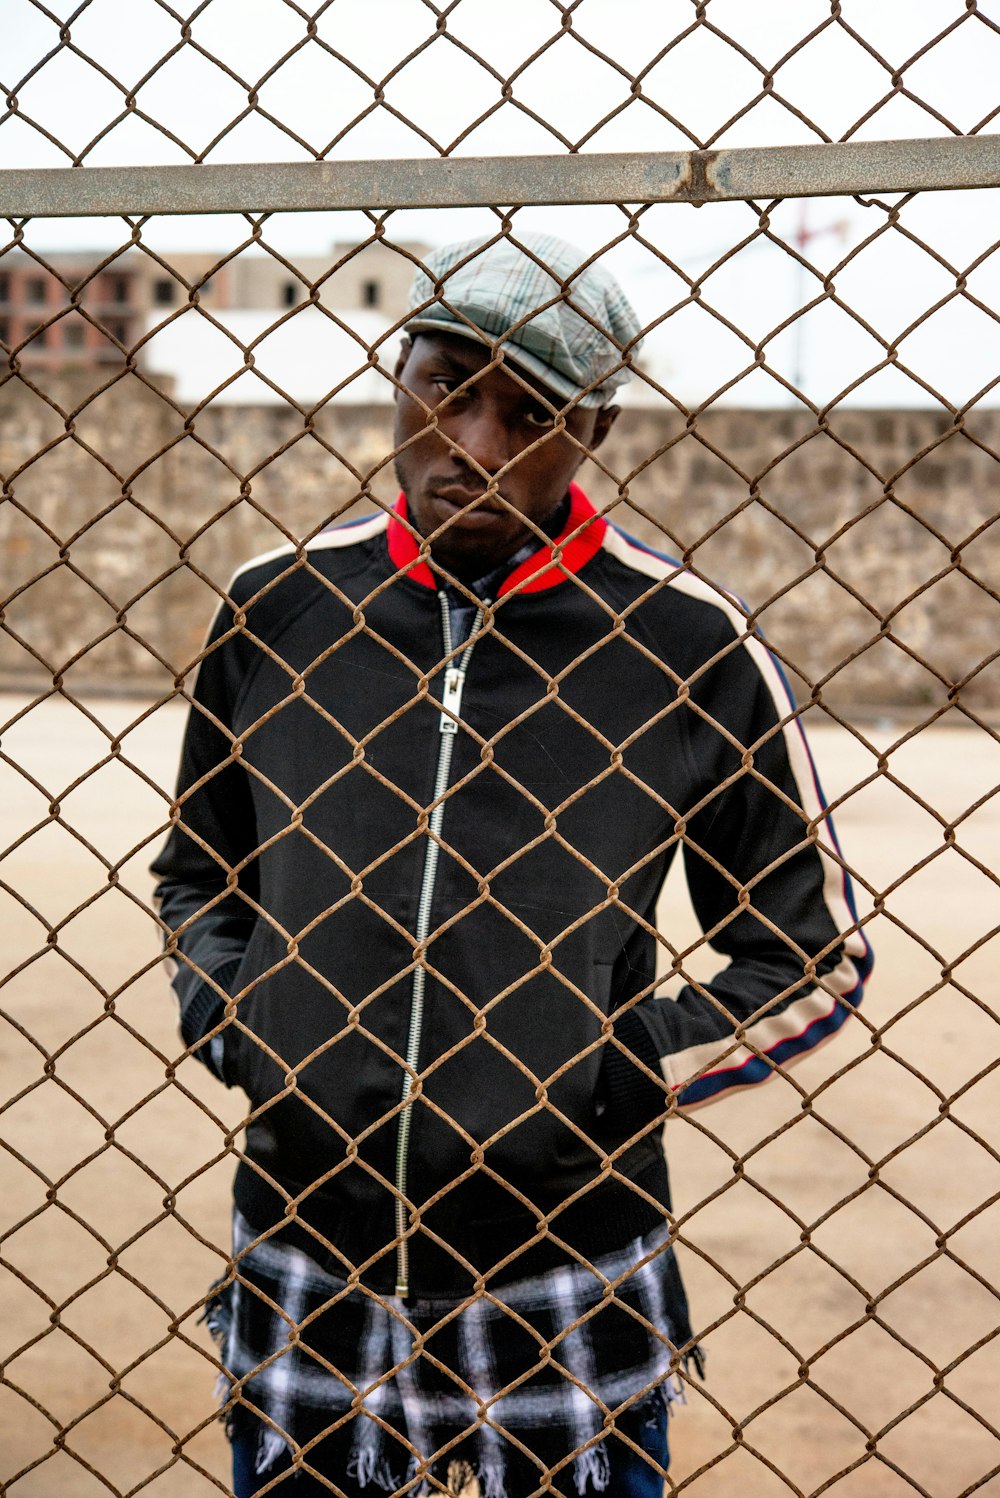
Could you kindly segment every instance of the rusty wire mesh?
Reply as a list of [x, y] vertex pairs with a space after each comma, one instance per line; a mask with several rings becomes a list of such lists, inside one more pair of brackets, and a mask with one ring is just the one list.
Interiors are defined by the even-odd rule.
[[[393, 36], [375, 33], [357, 1], [334, 0], [311, 11], [288, 0], [258, 7], [243, 27], [236, 0], [208, 0], [186, 14], [159, 0], [123, 11], [106, 0], [86, 0], [70, 9], [19, 0], [11, 6], [10, 51], [5, 63], [6, 111], [0, 123], [19, 164], [90, 164], [131, 160], [249, 160], [421, 154], [526, 149], [642, 148], [872, 138], [983, 131], [997, 115], [998, 105], [969, 83], [976, 55], [995, 56], [999, 35], [991, 6], [970, 1], [888, 15], [826, 0], [751, 15], [731, 0], [672, 0], [652, 13], [640, 3], [613, 8], [583, 0], [520, 5], [502, 29], [483, 0], [437, 5], [425, 0], [393, 7]], [[813, 77], [802, 69], [822, 49], [822, 65], [839, 71], [835, 101], [817, 118]], [[445, 129], [431, 83], [446, 73], [452, 102]], [[44, 93], [44, 84], [73, 91], [71, 103]], [[644, 25], [630, 38], [627, 22], [638, 16]], [[194, 91], [210, 115], [199, 120]], [[101, 26], [128, 17], [120, 32]]]
[[[711, 1377], [684, 1378], [689, 1406], [673, 1424], [668, 1492], [963, 1496], [997, 1489], [997, 985], [997, 575], [996, 248], [991, 226], [949, 236], [957, 194], [823, 204], [837, 232], [817, 234], [792, 203], [714, 207], [709, 246], [676, 240], [676, 207], [610, 204], [578, 236], [601, 263], [652, 279], [636, 399], [580, 477], [600, 513], [703, 578], [736, 587], [794, 682], [882, 969], [869, 1000], [830, 1050], [707, 1112], [670, 1112], [676, 1241]], [[39, 222], [13, 220], [0, 256], [0, 341], [8, 361], [0, 408], [2, 591], [3, 930], [4, 1180], [0, 1492], [22, 1495], [227, 1492], [228, 1475], [210, 1392], [216, 1354], [199, 1319], [209, 1280], [228, 1270], [228, 1181], [242, 1148], [243, 1100], [220, 1090], [175, 1038], [146, 868], [169, 823], [177, 748], [209, 622], [237, 565], [262, 549], [289, 546], [288, 569], [310, 570], [305, 543], [330, 523], [379, 512], [395, 496], [391, 419], [403, 286], [432, 239], [518, 237], [553, 217], [502, 206], [477, 218], [377, 213], [324, 221], [336, 249], [321, 257], [296, 250], [294, 216], [254, 214], [220, 224], [212, 251], [181, 249], [161, 219], [104, 226], [100, 252], [61, 251]], [[399, 30], [362, 55], [345, 0], [315, 9], [275, 3], [266, 28], [238, 28], [238, 7], [212, 0], [185, 16], [157, 0], [114, 38], [98, 0], [61, 12], [32, 0], [17, 7], [26, 63], [4, 78], [0, 163], [14, 165], [628, 148], [980, 132], [1000, 107], [977, 94], [969, 58], [1000, 47], [988, 6], [948, 4], [932, 28], [915, 6], [904, 45], [874, 13], [836, 4], [786, 7], [765, 54], [744, 8], [722, 2], [656, 7], [657, 36], [626, 52], [621, 6], [535, 4], [503, 32], [473, 0], [399, 7]], [[660, 902], [662, 970], [703, 983], [718, 967], [673, 875]], [[816, 118], [804, 63], [820, 45], [844, 81], [830, 118]], [[295, 386], [293, 329], [305, 325], [338, 376]], [[400, 717], [439, 695], [444, 656], [415, 680]], [[231, 312], [255, 284], [275, 300], [250, 332]], [[775, 316], [768, 285], [795, 264], [795, 302]], [[179, 346], [172, 378], [158, 352], [192, 323], [210, 341]], [[430, 108], [442, 53], [454, 87], [451, 115]], [[884, 325], [891, 277], [907, 283], [908, 315]], [[962, 351], [922, 335], [956, 316]], [[593, 870], [613, 907], [623, 871]], [[427, 842], [427, 803], [403, 842]], [[710, 354], [694, 389], [683, 377], [705, 345]], [[488, 770], [503, 734], [476, 740]], [[740, 276], [760, 286], [752, 320]], [[289, 667], [289, 700], [311, 694]], [[127, 43], [129, 73], [110, 65]]]

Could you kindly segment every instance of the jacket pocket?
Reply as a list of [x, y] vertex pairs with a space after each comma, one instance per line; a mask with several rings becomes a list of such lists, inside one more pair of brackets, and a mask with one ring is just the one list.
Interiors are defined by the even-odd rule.
[[[245, 1072], [247, 1037], [239, 1026], [250, 1028], [251, 1001], [255, 992], [255, 984], [239, 999], [234, 1020], [221, 1032], [223, 1043], [222, 1069], [227, 1086], [239, 1085], [247, 1090]], [[260, 949], [262, 941], [262, 921], [258, 918], [253, 927], [236, 971], [229, 985], [230, 997], [238, 997], [251, 981], [253, 975], [260, 965]]]

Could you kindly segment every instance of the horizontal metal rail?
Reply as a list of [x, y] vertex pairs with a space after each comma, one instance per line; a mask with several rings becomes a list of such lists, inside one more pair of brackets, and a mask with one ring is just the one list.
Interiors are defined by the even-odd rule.
[[0, 171], [0, 217], [35, 217], [210, 213], [270, 211], [651, 202], [703, 202], [999, 186], [1000, 182], [1000, 135], [988, 135], [671, 153], [600, 153], [478, 158], [431, 158], [250, 164], [14, 169]]

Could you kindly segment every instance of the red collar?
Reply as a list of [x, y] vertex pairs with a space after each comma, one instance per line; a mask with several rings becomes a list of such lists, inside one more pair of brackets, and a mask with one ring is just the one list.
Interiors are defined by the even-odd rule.
[[[570, 511], [563, 529], [555, 539], [539, 545], [538, 550], [509, 574], [499, 589], [500, 596], [515, 590], [525, 593], [536, 592], [560, 585], [567, 580], [567, 574], [576, 574], [600, 550], [607, 527], [606, 521], [596, 513], [583, 491], [572, 482], [569, 487]], [[419, 556], [419, 544], [407, 522], [406, 494], [400, 493], [389, 520], [386, 538], [390, 557], [395, 566], [415, 582], [436, 590], [438, 582], [434, 572]], [[557, 544], [563, 547], [559, 563], [552, 563], [552, 550]]]

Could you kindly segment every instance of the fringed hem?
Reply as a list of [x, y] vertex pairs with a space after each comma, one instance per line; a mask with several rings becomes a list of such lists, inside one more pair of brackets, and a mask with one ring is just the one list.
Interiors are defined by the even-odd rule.
[[375, 1487], [386, 1492], [396, 1491], [402, 1484], [402, 1479], [393, 1474], [386, 1458], [369, 1450], [350, 1457], [347, 1466], [347, 1474], [360, 1488]]
[[585, 1495], [589, 1483], [595, 1492], [604, 1492], [608, 1487], [610, 1479], [610, 1463], [605, 1443], [601, 1440], [598, 1444], [577, 1456], [573, 1464], [573, 1473], [577, 1494]]
[[[386, 1456], [378, 1453], [376, 1444], [368, 1441], [353, 1453], [347, 1465], [347, 1474], [361, 1490], [370, 1488], [389, 1493], [395, 1492], [416, 1476], [417, 1464], [412, 1458], [405, 1474], [394, 1473]], [[576, 1492], [584, 1498], [588, 1492], [601, 1493], [608, 1491], [611, 1475], [611, 1464], [606, 1445], [603, 1439], [574, 1458], [572, 1469]], [[495, 1459], [474, 1464], [461, 1463], [466, 1478], [461, 1489], [447, 1488], [448, 1493], [454, 1491], [462, 1498], [475, 1492], [479, 1498], [507, 1498], [507, 1483], [504, 1463]], [[427, 1483], [411, 1491], [414, 1498], [429, 1492]]]
[[259, 1476], [264, 1475], [285, 1452], [291, 1449], [285, 1439], [275, 1430], [262, 1426], [260, 1433], [255, 1464], [255, 1474]]

